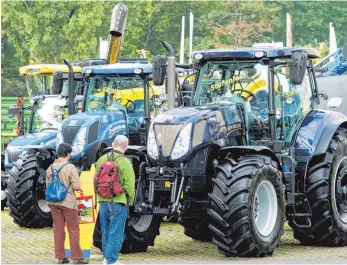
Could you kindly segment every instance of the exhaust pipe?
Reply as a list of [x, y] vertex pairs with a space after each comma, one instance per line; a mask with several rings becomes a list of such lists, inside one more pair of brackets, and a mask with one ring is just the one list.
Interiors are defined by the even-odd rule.
[[107, 55], [106, 58], [106, 64], [113, 64], [117, 62], [118, 60], [119, 53], [122, 42], [122, 38], [124, 34], [125, 24], [126, 26], [126, 21], [128, 13], [128, 9], [125, 5], [121, 3], [122, 4], [118, 4], [113, 8], [112, 12], [110, 30], [110, 36]]
[[175, 106], [175, 98], [176, 78], [176, 64], [174, 51], [172, 46], [168, 43], [164, 41], [162, 43], [165, 48], [169, 54], [169, 56], [167, 62], [167, 84], [168, 104], [168, 108], [169, 110], [174, 108]]
[[75, 113], [74, 102], [74, 76], [73, 67], [71, 63], [68, 60], [64, 59], [64, 62], [67, 66], [69, 70], [68, 77], [68, 111], [69, 115], [71, 115]]

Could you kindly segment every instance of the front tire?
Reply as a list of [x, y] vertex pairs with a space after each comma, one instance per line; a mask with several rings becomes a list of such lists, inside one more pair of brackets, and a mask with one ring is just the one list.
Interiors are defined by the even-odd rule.
[[291, 224], [294, 230], [294, 237], [304, 245], [337, 246], [345, 246], [347, 242], [347, 130], [341, 130], [336, 132], [330, 143], [328, 150], [325, 154], [313, 158], [309, 166], [306, 181], [306, 196], [311, 207], [312, 212], [311, 227], [307, 229], [300, 229]]
[[[142, 215], [143, 216], [133, 213], [130, 218], [126, 223], [123, 245], [122, 246], [121, 253], [124, 254], [142, 252], [146, 252], [149, 246], [154, 246], [154, 242], [157, 235], [159, 235], [159, 230], [162, 218], [158, 216]], [[98, 248], [102, 251], [102, 236], [100, 224], [99, 215], [98, 217], [95, 226], [93, 237], [93, 245]]]
[[[9, 173], [9, 178], [7, 184], [7, 189], [8, 205], [10, 209], [10, 216], [13, 217], [14, 223], [27, 228], [41, 228], [49, 226], [52, 226], [52, 218], [49, 206], [45, 200], [45, 184], [39, 181], [40, 177], [39, 167], [35, 154], [30, 153], [22, 156], [14, 163], [12, 168]], [[45, 176], [41, 176], [41, 178], [45, 178]]]
[[[6, 184], [2, 182], [1, 185], [1, 211], [3, 211], [7, 204], [7, 197], [5, 192], [6, 190]], [[2, 169], [1, 174], [2, 177], [5, 173]]]
[[252, 257], [262, 257], [267, 255], [271, 255], [279, 244], [280, 238], [283, 233], [284, 213], [284, 187], [282, 181], [282, 174], [278, 169], [277, 163], [269, 157], [261, 155], [248, 155], [235, 159], [230, 156], [224, 159], [216, 168], [216, 176], [213, 180], [213, 187], [212, 191], [209, 195], [211, 202], [209, 211], [210, 219], [210, 227], [213, 237], [213, 242], [218, 248], [219, 252], [227, 256]]
[[211, 242], [212, 238], [211, 232], [210, 232], [208, 227], [209, 225], [209, 221], [208, 216], [205, 211], [198, 213], [194, 213], [188, 216], [183, 216], [178, 219], [178, 223], [182, 225], [184, 228], [184, 234], [189, 237], [195, 240]]

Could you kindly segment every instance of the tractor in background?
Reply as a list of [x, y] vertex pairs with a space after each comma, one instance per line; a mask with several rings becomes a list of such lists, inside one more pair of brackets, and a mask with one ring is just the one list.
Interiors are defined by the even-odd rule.
[[317, 78], [320, 77], [339, 76], [347, 74], [347, 36], [346, 34], [343, 48], [339, 48], [333, 53], [325, 57], [317, 63], [314, 66], [315, 71]]
[[[157, 56], [153, 64], [153, 80], [155, 85], [161, 85], [167, 75], [168, 111], [158, 115], [152, 120], [147, 137], [147, 148], [128, 150], [133, 156], [138, 155], [135, 166], [138, 176], [134, 215], [155, 218], [171, 215], [177, 216], [187, 235], [195, 239], [212, 241], [224, 256], [257, 257], [272, 255], [279, 243], [285, 218], [293, 229], [295, 238], [305, 245], [345, 246], [347, 242], [347, 117], [337, 112], [315, 109], [324, 95], [319, 92], [311, 59], [319, 57], [318, 51], [311, 48], [272, 48], [266, 47], [208, 50], [194, 53], [196, 75], [193, 88], [184, 86], [178, 91], [175, 82], [176, 66], [173, 47], [164, 41], [169, 56], [165, 65], [166, 56]], [[251, 92], [246, 88], [257, 82], [251, 77], [265, 71], [265, 85]], [[153, 233], [159, 235], [159, 228], [157, 224]], [[186, 104], [182, 105], [180, 96], [186, 98]]]
[[[67, 105], [68, 90], [67, 82], [68, 69], [66, 65], [48, 64], [30, 64], [19, 69], [20, 74], [24, 75], [30, 100], [30, 106], [24, 106], [24, 98], [17, 98], [17, 102], [16, 106], [10, 106], [8, 110], [8, 115], [9, 119], [17, 118], [17, 132], [18, 138], [12, 139], [6, 146], [6, 150], [3, 151], [1, 182], [1, 207], [2, 211], [6, 207], [7, 201], [6, 191], [7, 187], [7, 181], [9, 178], [9, 173], [18, 157], [24, 154], [34, 146], [55, 146], [55, 140], [59, 123], [67, 116]], [[74, 65], [73, 70], [77, 75], [81, 75], [82, 68]], [[74, 94], [83, 93], [79, 87], [79, 80], [74, 84], [79, 90]], [[24, 117], [26, 111], [31, 113], [28, 117]], [[82, 99], [77, 97], [77, 101]]]

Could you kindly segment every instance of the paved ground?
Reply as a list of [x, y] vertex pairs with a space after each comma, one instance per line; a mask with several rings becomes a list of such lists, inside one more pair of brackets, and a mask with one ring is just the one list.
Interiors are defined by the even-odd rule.
[[[257, 259], [226, 258], [218, 252], [215, 246], [211, 243], [206, 243], [195, 241], [183, 235], [183, 227], [176, 224], [163, 223], [161, 227], [161, 235], [157, 238], [155, 247], [150, 247], [147, 253], [124, 255], [120, 255], [120, 260], [126, 264], [215, 264], [256, 264], [271, 264], [296, 263], [333, 264], [331, 263], [347, 264], [347, 247], [343, 248], [333, 248], [309, 247], [301, 246], [292, 236], [292, 232], [288, 226], [286, 226], [285, 233], [281, 240], [280, 246], [272, 257]], [[15, 263], [54, 263], [53, 244], [53, 236], [52, 229], [48, 228], [42, 229], [30, 229], [20, 228], [12, 222], [7, 209], [1, 213], [1, 258], [2, 264]], [[92, 252], [93, 256], [91, 263], [101, 263], [101, 252], [93, 248]]]

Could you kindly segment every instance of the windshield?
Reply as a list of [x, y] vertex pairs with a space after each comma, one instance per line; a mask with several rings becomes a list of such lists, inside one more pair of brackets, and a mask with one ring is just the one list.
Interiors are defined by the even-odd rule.
[[143, 103], [144, 97], [144, 80], [140, 76], [136, 75], [124, 75], [120, 76], [118, 75], [116, 76], [94, 76], [90, 78], [87, 93], [86, 110], [93, 110], [106, 109], [110, 110], [114, 108], [118, 109], [121, 105], [126, 106], [130, 104], [135, 105], [135, 107], [140, 107], [144, 104], [138, 104], [135, 102], [139, 100]]
[[28, 93], [30, 98], [34, 96], [43, 95], [50, 95], [51, 93], [51, 82], [52, 76], [50, 75], [37, 75], [35, 76], [25, 76]]
[[256, 90], [267, 90], [266, 77], [267, 73], [266, 66], [263, 66], [255, 62], [208, 62], [200, 72], [197, 90], [195, 94], [195, 105], [219, 104], [222, 103], [233, 102], [239, 98], [249, 99]]
[[58, 129], [61, 122], [67, 112], [67, 102], [65, 98], [51, 97], [46, 97], [43, 101], [43, 99], [38, 100], [36, 104], [33, 109], [32, 115], [32, 123], [31, 132], [36, 132], [47, 129]]
[[[254, 119], [261, 121], [259, 124], [266, 123], [269, 116], [268, 107], [269, 106], [268, 67], [261, 64], [257, 61], [232, 61], [228, 62], [209, 62], [204, 65], [200, 71], [198, 77], [194, 100], [194, 104], [198, 106], [204, 106], [212, 104], [230, 104], [238, 102], [242, 102], [251, 120]], [[294, 132], [292, 131], [299, 119], [302, 119], [304, 113], [312, 109], [313, 95], [313, 85], [310, 81], [308, 70], [302, 84], [296, 85], [289, 82], [289, 62], [283, 61], [283, 64], [276, 66], [271, 74], [274, 75], [275, 87], [275, 95], [274, 100], [276, 109], [283, 112], [284, 129], [278, 132], [278, 139], [285, 139], [289, 141]]]

